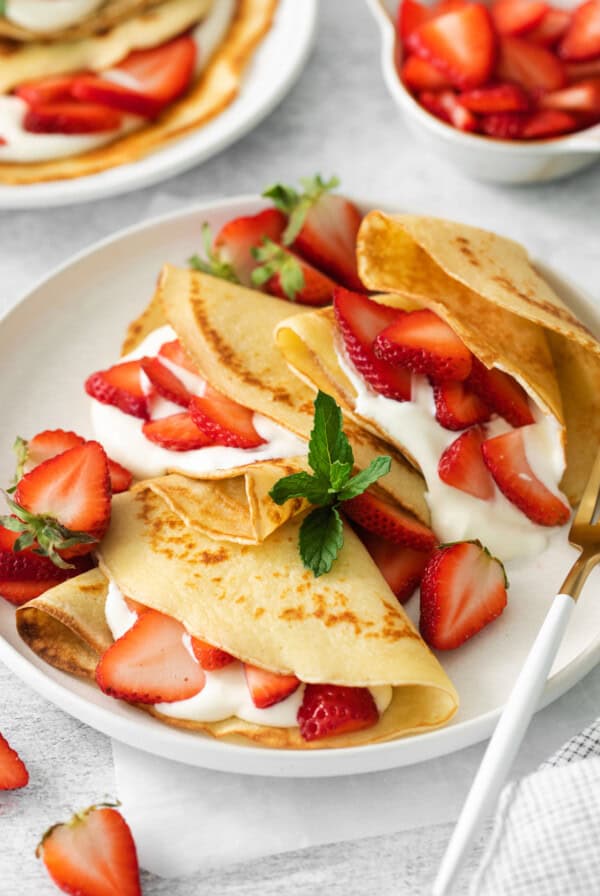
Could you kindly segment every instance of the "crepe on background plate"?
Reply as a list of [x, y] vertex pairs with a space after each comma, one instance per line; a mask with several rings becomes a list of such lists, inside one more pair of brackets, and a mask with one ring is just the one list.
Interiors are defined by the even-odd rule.
[[22, 42], [36, 42], [42, 40], [48, 43], [74, 40], [105, 32], [135, 14], [141, 13], [160, 5], [165, 0], [105, 0], [102, 4], [83, 18], [76, 24], [57, 30], [43, 32], [16, 24], [5, 17], [0, 16], [0, 38]]
[[[166, 723], [220, 737], [243, 737], [264, 746], [303, 749], [350, 746], [387, 740], [444, 725], [457, 710], [458, 698], [451, 682], [398, 603], [356, 535], [346, 525], [344, 546], [331, 572], [317, 579], [303, 567], [297, 548], [299, 518], [290, 521], [257, 547], [218, 542], [192, 531], [149, 489], [115, 496], [111, 525], [99, 551], [102, 570], [114, 580], [124, 595], [179, 620], [192, 633], [242, 660], [276, 672], [294, 674], [302, 681], [358, 686], [393, 685], [393, 700], [373, 728], [311, 742], [304, 741], [296, 728], [279, 728], [248, 723], [236, 718], [210, 723], [172, 719], [144, 706]], [[41, 658], [66, 671], [93, 678], [98, 655], [113, 642], [103, 615], [107, 581], [98, 569], [59, 585], [17, 610], [17, 627], [24, 640]]]

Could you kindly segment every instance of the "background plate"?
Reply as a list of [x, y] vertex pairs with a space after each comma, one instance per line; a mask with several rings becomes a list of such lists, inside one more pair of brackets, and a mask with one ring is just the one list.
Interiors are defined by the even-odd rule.
[[[129, 706], [107, 697], [90, 683], [77, 680], [46, 665], [21, 642], [14, 625], [14, 608], [0, 600], [0, 658], [30, 686], [70, 714], [97, 729], [132, 746], [193, 765], [225, 771], [272, 776], [327, 776], [353, 774], [412, 764], [455, 751], [489, 736], [551, 599], [562, 582], [572, 554], [561, 531], [545, 553], [524, 565], [508, 567], [511, 584], [508, 608], [501, 617], [466, 645], [441, 657], [461, 696], [461, 708], [452, 723], [440, 730], [387, 743], [343, 750], [281, 751], [223, 743], [203, 735], [173, 729]], [[64, 427], [92, 435], [83, 381], [91, 371], [107, 367], [116, 356], [127, 324], [145, 307], [154, 289], [158, 260], [181, 264], [199, 248], [201, 224], [207, 219], [215, 232], [231, 217], [258, 212], [266, 203], [254, 197], [239, 197], [166, 216], [121, 233], [74, 258], [41, 282], [0, 323], [0, 382], [2, 414], [0, 425], [0, 482], [8, 483], [14, 468], [10, 447], [17, 433], [27, 437], [46, 427]], [[600, 658], [600, 603], [594, 596], [600, 585], [600, 572], [596, 570], [579, 602], [544, 694], [544, 706], [564, 693], [588, 672]], [[543, 265], [538, 266], [582, 320], [598, 334], [600, 330], [600, 315], [591, 301]], [[406, 607], [414, 619], [419, 607], [415, 598]], [[364, 202], [364, 210], [381, 205]]]
[[319, 0], [280, 0], [272, 28], [261, 43], [245, 73], [238, 97], [223, 112], [188, 136], [171, 142], [162, 149], [130, 164], [118, 166], [90, 176], [30, 185], [12, 186], [0, 185], [0, 209], [21, 209], [75, 204], [119, 194], [146, 187], [174, 176], [213, 156], [246, 134], [273, 110], [291, 88], [306, 63], [314, 38]]

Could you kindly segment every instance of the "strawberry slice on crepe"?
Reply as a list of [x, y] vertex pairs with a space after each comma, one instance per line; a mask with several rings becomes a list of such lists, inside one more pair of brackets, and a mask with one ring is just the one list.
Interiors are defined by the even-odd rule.
[[258, 708], [266, 708], [282, 701], [296, 691], [300, 685], [299, 679], [293, 675], [286, 675], [274, 673], [256, 666], [244, 663], [244, 671], [249, 691], [254, 705]]
[[468, 383], [456, 381], [447, 381], [433, 385], [433, 389], [436, 412], [436, 418], [443, 427], [450, 430], [463, 430], [475, 424], [487, 422], [491, 415], [491, 409], [481, 398], [477, 393], [470, 388]]
[[490, 500], [494, 495], [494, 485], [490, 474], [484, 462], [482, 454], [482, 446], [485, 440], [484, 434], [481, 428], [477, 426], [464, 432], [453, 442], [443, 452], [438, 463], [438, 475], [445, 483], [483, 500]]
[[80, 135], [98, 133], [117, 130], [121, 124], [121, 116], [118, 111], [99, 104], [87, 103], [80, 103], [76, 101], [55, 102], [41, 103], [28, 108], [23, 119], [23, 128], [30, 133]]
[[236, 661], [234, 657], [227, 652], [208, 643], [198, 638], [192, 637], [191, 641], [192, 649], [196, 658], [204, 670], [209, 671], [213, 671], [224, 667]]
[[148, 398], [143, 388], [141, 376], [143, 368], [141, 359], [121, 362], [104, 371], [100, 371], [90, 375], [85, 383], [85, 389], [88, 395], [102, 403], [113, 405], [123, 412], [144, 419], [149, 419]]
[[308, 684], [305, 689], [302, 704], [298, 712], [298, 722], [302, 736], [307, 742], [330, 736], [347, 733], [369, 727], [377, 723], [379, 716], [378, 710], [371, 692], [366, 688], [330, 685], [331, 684]]
[[183, 368], [199, 377], [200, 375], [197, 367], [186, 353], [178, 338], [163, 344], [159, 350], [158, 357], [166, 359], [177, 366]]
[[465, 380], [471, 372], [472, 354], [448, 324], [430, 310], [425, 309], [405, 313], [378, 335], [375, 341], [374, 348], [376, 356], [390, 363], [405, 367], [416, 373], [428, 375], [436, 382], [447, 380]]
[[393, 593], [401, 603], [405, 603], [413, 594], [419, 586], [426, 566], [430, 556], [430, 552], [418, 551], [395, 543], [365, 530], [359, 533], [362, 541]]
[[142, 432], [148, 440], [166, 449], [173, 451], [189, 451], [203, 448], [213, 444], [211, 438], [197, 425], [189, 411], [185, 411], [143, 423]]
[[192, 396], [180, 379], [167, 367], [162, 363], [159, 358], [144, 358], [141, 363], [142, 369], [152, 384], [157, 393], [167, 400], [186, 408], [189, 406]]
[[254, 411], [239, 404], [213, 389], [207, 384], [204, 394], [200, 396], [193, 396], [189, 406], [190, 413], [193, 421], [205, 434], [212, 444], [241, 448], [254, 448], [266, 442], [258, 433], [253, 424]]
[[29, 774], [25, 765], [15, 750], [11, 748], [6, 739], [0, 733], [0, 791], [19, 789], [25, 787], [29, 781]]
[[410, 547], [418, 551], [430, 551], [437, 542], [435, 534], [426, 526], [406, 511], [384, 499], [370, 490], [368, 490], [359, 495], [343, 502], [343, 510], [352, 520], [360, 525], [365, 529], [396, 544]]
[[486, 368], [477, 358], [473, 358], [471, 373], [468, 379], [468, 385], [482, 400], [514, 427], [519, 427], [534, 423], [534, 419], [527, 394], [521, 385], [510, 375], [496, 368]]

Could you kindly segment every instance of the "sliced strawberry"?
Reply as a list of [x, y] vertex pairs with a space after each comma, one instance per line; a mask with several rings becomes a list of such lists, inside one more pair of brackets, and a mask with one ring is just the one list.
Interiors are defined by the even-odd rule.
[[566, 72], [560, 60], [549, 50], [544, 47], [516, 37], [505, 37], [500, 40], [500, 51], [497, 69], [497, 75], [500, 80], [516, 82], [528, 91], [538, 92], [556, 90], [562, 87], [566, 81]]
[[412, 595], [420, 583], [424, 569], [430, 556], [430, 552], [416, 551], [407, 547], [400, 546], [368, 531], [360, 531], [360, 538], [392, 591], [401, 603], [405, 603]]
[[514, 378], [508, 374], [495, 368], [487, 369], [478, 359], [474, 358], [468, 385], [497, 413], [505, 419], [515, 428], [533, 423], [534, 419], [526, 392]]
[[235, 657], [225, 651], [197, 638], [193, 637], [191, 640], [192, 648], [195, 656], [203, 669], [207, 671], [213, 671], [224, 667], [235, 661]]
[[193, 659], [184, 643], [185, 627], [176, 620], [154, 610], [146, 610], [138, 618], [134, 625], [103, 654], [96, 669], [96, 681], [103, 692], [117, 698], [139, 703], [152, 704], [184, 700], [200, 692], [204, 687], [206, 676], [200, 665]]
[[588, 0], [576, 8], [572, 15], [571, 23], [566, 34], [559, 45], [558, 52], [563, 59], [570, 61], [584, 61], [600, 56], [600, 0]]
[[200, 375], [197, 367], [186, 353], [178, 338], [174, 340], [163, 344], [159, 350], [158, 356], [168, 360], [175, 365], [181, 367], [198, 376]]
[[410, 400], [411, 394], [411, 375], [410, 371], [394, 366], [375, 356], [373, 344], [377, 335], [404, 312], [372, 301], [362, 293], [354, 293], [339, 287], [334, 292], [334, 312], [350, 361], [374, 390], [388, 397], [401, 401]]
[[433, 386], [436, 414], [436, 418], [443, 427], [450, 430], [462, 430], [476, 424], [488, 421], [491, 415], [490, 407], [469, 387], [468, 383], [451, 381], [447, 381]]
[[525, 91], [516, 84], [504, 83], [491, 86], [477, 88], [461, 93], [458, 98], [461, 104], [473, 112], [481, 114], [492, 114], [500, 112], [511, 112], [527, 110], [531, 104]]
[[527, 39], [532, 42], [540, 44], [546, 47], [553, 47], [565, 34], [569, 27], [571, 20], [571, 14], [568, 10], [557, 8], [550, 8], [536, 27], [528, 32]]
[[253, 424], [254, 412], [250, 409], [238, 404], [207, 385], [203, 396], [194, 396], [190, 403], [190, 413], [197, 426], [202, 429], [212, 444], [241, 448], [255, 448], [266, 441], [258, 434]]
[[0, 596], [15, 606], [21, 606], [32, 600], [59, 584], [61, 580], [54, 579], [28, 580], [11, 581], [0, 579]]
[[539, 0], [494, 0], [491, 7], [491, 13], [494, 24], [499, 33], [505, 35], [519, 35], [532, 29], [540, 24], [549, 9], [548, 4]]
[[273, 200], [278, 209], [288, 216], [288, 225], [283, 235], [283, 242], [310, 264], [337, 282], [349, 289], [362, 290], [363, 286], [358, 275], [356, 259], [356, 240], [362, 216], [356, 205], [344, 197], [331, 192], [339, 183], [335, 177], [326, 182], [318, 175], [312, 178], [305, 178], [300, 180], [305, 192], [299, 193], [291, 187], [276, 185], [267, 189], [263, 195]]
[[535, 523], [542, 526], [559, 526], [565, 524], [570, 516], [570, 509], [564, 502], [550, 491], [535, 475], [529, 464], [526, 454], [523, 430], [517, 429], [484, 442], [482, 448], [483, 458], [497, 485], [510, 502]]
[[495, 57], [495, 37], [489, 14], [485, 6], [478, 2], [447, 13], [423, 24], [412, 33], [408, 41], [409, 48], [441, 71], [456, 87], [464, 89], [485, 84], [491, 75]]
[[143, 390], [141, 376], [143, 359], [124, 362], [113, 366], [107, 370], [94, 373], [85, 381], [85, 390], [89, 395], [102, 403], [113, 405], [125, 413], [148, 420], [149, 414], [147, 396]]
[[565, 67], [568, 79], [570, 83], [579, 81], [583, 79], [600, 77], [600, 58], [594, 60], [579, 62], [566, 63]]
[[43, 462], [74, 447], [84, 444], [85, 439], [74, 432], [58, 429], [56, 430], [45, 430], [37, 434], [26, 443], [26, 457], [23, 470], [29, 471]]
[[379, 712], [369, 688], [330, 685], [326, 684], [307, 684], [297, 718], [301, 735], [306, 742], [363, 729], [375, 725], [379, 719]]
[[300, 684], [299, 679], [293, 675], [286, 675], [274, 673], [256, 666], [244, 663], [244, 671], [248, 688], [254, 705], [258, 708], [266, 708], [282, 701], [296, 691]]
[[129, 597], [124, 596], [124, 599], [126, 604], [130, 611], [138, 615], [139, 616], [149, 608], [141, 603]]
[[108, 458], [108, 464], [112, 495], [129, 490], [134, 477], [131, 472], [123, 466], [115, 461]]
[[559, 136], [577, 129], [578, 125], [578, 121], [576, 117], [563, 110], [553, 109], [541, 109], [528, 116], [523, 128], [522, 135], [523, 139], [545, 139]]
[[66, 101], [73, 99], [72, 88], [77, 81], [84, 73], [79, 74], [50, 76], [21, 84], [14, 89], [14, 94], [22, 99], [31, 106]]
[[0, 596], [15, 605], [19, 606], [31, 600], [70, 577], [81, 574], [92, 566], [89, 556], [76, 558], [70, 569], [62, 569], [55, 565], [50, 559], [35, 552], [36, 544], [22, 550], [14, 551], [14, 545], [20, 534], [2, 528], [0, 559]]
[[482, 447], [485, 437], [480, 427], [475, 427], [463, 433], [445, 449], [440, 458], [438, 465], [438, 474], [441, 480], [451, 486], [483, 500], [491, 499], [494, 494], [494, 485], [489, 472], [483, 460]]
[[129, 827], [119, 812], [111, 807], [92, 806], [84, 811], [76, 813], [68, 822], [54, 825], [47, 831], [37, 849], [36, 855], [42, 859], [52, 880], [63, 892], [83, 896], [142, 896], [136, 848]]
[[62, 101], [64, 102], [52, 102], [30, 106], [23, 117], [23, 128], [28, 132], [52, 134], [56, 133], [74, 135], [113, 131], [119, 129], [121, 122], [121, 115], [115, 110], [99, 105]]
[[600, 114], [600, 77], [572, 85], [557, 91], [550, 92], [540, 97], [539, 104], [542, 108], [555, 109], [578, 112], [588, 112], [593, 115]]
[[302, 304], [320, 306], [330, 303], [336, 284], [327, 276], [294, 253], [269, 240], [264, 240], [261, 246], [251, 250], [258, 264], [252, 274], [252, 284], [272, 295]]
[[477, 542], [462, 542], [438, 548], [426, 567], [421, 584], [420, 629], [422, 636], [429, 645], [440, 650], [454, 649], [476, 634], [503, 612], [507, 602], [507, 583], [503, 565]]
[[437, 542], [435, 535], [430, 529], [406, 511], [405, 511], [369, 490], [343, 503], [343, 511], [354, 521], [370, 532], [397, 544], [413, 548], [414, 550], [427, 551], [431, 550]]
[[432, 311], [424, 309], [406, 313], [379, 334], [374, 345], [376, 356], [391, 363], [406, 367], [414, 372], [431, 376], [435, 381], [452, 380], [465, 380], [471, 371], [472, 354], [462, 341], [447, 324]]
[[157, 358], [144, 358], [141, 363], [142, 369], [158, 393], [167, 400], [187, 408], [191, 399], [191, 394], [178, 377]]
[[411, 89], [417, 91], [441, 90], [450, 86], [449, 80], [436, 68], [428, 62], [413, 54], [407, 57], [402, 66], [400, 74], [402, 80], [405, 85]]
[[397, 32], [402, 42], [406, 42], [410, 35], [431, 18], [431, 12], [430, 8], [415, 0], [401, 0], [398, 7], [397, 26]]
[[198, 427], [190, 413], [186, 411], [151, 421], [146, 421], [143, 425], [142, 430], [146, 438], [166, 449], [174, 451], [188, 451], [203, 448], [214, 443], [208, 435]]
[[434, 95], [434, 98], [421, 94], [421, 101], [427, 108], [439, 117], [446, 121], [459, 130], [466, 132], [475, 132], [478, 128], [478, 123], [476, 118], [471, 111], [464, 106], [455, 92], [451, 90], [443, 90]]
[[250, 287], [254, 285], [252, 275], [258, 263], [252, 252], [263, 244], [265, 239], [277, 244], [281, 241], [286, 225], [286, 216], [277, 209], [269, 208], [255, 215], [238, 217], [226, 223], [218, 233], [211, 245], [210, 230], [206, 223], [203, 228], [206, 261], [196, 256], [190, 260], [194, 267], [212, 275]]
[[0, 790], [9, 790], [18, 789], [26, 786], [29, 781], [29, 774], [25, 765], [15, 750], [12, 749], [4, 737], [0, 733]]
[[481, 129], [484, 134], [494, 139], [513, 140], [522, 139], [525, 125], [527, 120], [527, 114], [515, 112], [501, 112], [483, 116], [481, 120]]

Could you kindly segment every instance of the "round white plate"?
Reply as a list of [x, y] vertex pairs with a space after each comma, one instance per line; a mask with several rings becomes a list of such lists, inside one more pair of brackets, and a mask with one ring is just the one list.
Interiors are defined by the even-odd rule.
[[0, 185], [0, 209], [20, 209], [77, 204], [143, 188], [172, 177], [210, 158], [246, 134], [273, 110], [291, 88], [305, 65], [314, 39], [319, 0], [280, 0], [272, 27], [258, 48], [245, 73], [238, 97], [220, 114], [194, 132], [137, 161], [85, 177], [30, 185], [12, 186]]
[[[564, 531], [555, 535], [554, 546], [522, 568], [509, 568], [511, 583], [508, 608], [501, 617], [461, 648], [440, 656], [461, 696], [461, 709], [451, 724], [440, 730], [382, 744], [341, 750], [283, 751], [220, 742], [208, 737], [171, 728], [132, 707], [104, 695], [90, 683], [78, 680], [48, 666], [31, 652], [17, 636], [12, 605], [0, 600], [0, 658], [30, 686], [69, 713], [97, 729], [128, 744], [168, 758], [212, 769], [273, 776], [326, 776], [352, 774], [411, 764], [458, 750], [489, 736], [534, 636], [571, 560]], [[125, 231], [74, 258], [31, 291], [0, 323], [0, 382], [2, 415], [0, 423], [0, 483], [8, 483], [15, 467], [10, 448], [17, 433], [26, 437], [46, 427], [63, 427], [91, 435], [88, 402], [82, 386], [87, 374], [116, 360], [125, 327], [145, 307], [152, 293], [160, 261], [182, 264], [199, 248], [201, 224], [207, 219], [215, 232], [229, 218], [258, 211], [266, 203], [255, 197], [238, 197], [164, 217]], [[594, 593], [600, 585], [600, 569], [589, 582], [575, 612], [544, 695], [544, 705], [557, 698], [583, 677], [600, 658], [600, 603]], [[600, 314], [589, 300], [546, 268], [539, 266], [573, 309], [590, 327], [600, 334]], [[418, 611], [417, 597], [406, 606], [413, 619]], [[365, 210], [377, 203], [362, 203]]]

